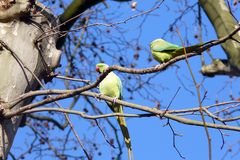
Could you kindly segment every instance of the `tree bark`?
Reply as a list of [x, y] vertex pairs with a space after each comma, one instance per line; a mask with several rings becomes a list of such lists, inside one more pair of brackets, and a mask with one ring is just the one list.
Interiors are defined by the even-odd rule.
[[[56, 41], [58, 37], [55, 34], [58, 29], [56, 19], [51, 12], [45, 9], [40, 4], [36, 6], [36, 14], [31, 13], [29, 12], [23, 16], [21, 10], [21, 16], [15, 13], [15, 18], [11, 18], [10, 21], [0, 20], [0, 96], [0, 106], [4, 110], [8, 110], [7, 102], [11, 101], [25, 92], [38, 89], [40, 86], [38, 80], [47, 79], [52, 72], [52, 70], [59, 65], [60, 51], [56, 49]], [[1, 115], [0, 140], [0, 159], [6, 159], [7, 156], [13, 142], [13, 140], [21, 120], [21, 116], [16, 116], [10, 119], [5, 119]], [[22, 106], [31, 102], [31, 98], [18, 104], [12, 108], [14, 110]], [[1, 10], [0, 17], [1, 20], [1, 15], [5, 12]], [[19, 5], [16, 3], [12, 5]], [[9, 12], [9, 9], [5, 11]]]
[[[26, 92], [40, 88], [39, 81], [40, 80], [50, 81], [52, 72], [59, 65], [60, 55], [59, 49], [61, 48], [65, 41], [65, 35], [59, 38], [59, 33], [67, 31], [71, 28], [76, 21], [77, 17], [72, 20], [69, 20], [83, 12], [87, 9], [103, 1], [100, 0], [94, 0], [90, 2], [85, 0], [73, 0], [70, 5], [60, 17], [60, 22], [57, 22], [52, 13], [39, 3], [36, 4], [36, 14], [31, 9], [33, 1], [31, 0], [16, 0], [8, 4], [4, 4], [6, 1], [2, 1], [0, 5], [0, 85], [0, 115], [1, 119], [0, 124], [0, 159], [6, 159], [21, 120], [21, 116], [16, 116], [10, 119], [4, 119], [3, 114], [4, 110], [9, 110], [7, 102], [14, 100], [17, 97]], [[30, 103], [33, 99], [28, 99], [14, 106], [13, 110], [20, 108], [22, 106]], [[121, 2], [130, 1], [128, 0], [115, 0]], [[1, 8], [1, 4], [5, 5], [3, 11]], [[59, 28], [57, 26], [62, 23]]]
[[[218, 38], [224, 37], [225, 36], [229, 34], [239, 26], [239, 25], [232, 15], [224, 0], [199, 0], [199, 3], [204, 10], [212, 24], [217, 34]], [[228, 58], [228, 60], [219, 60], [212, 62], [214, 63], [208, 66], [203, 66], [202, 71], [205, 75], [209, 75], [212, 76], [216, 74], [220, 74], [239, 75], [240, 69], [240, 55], [239, 57], [240, 49], [240, 34], [238, 31], [238, 33], [221, 45], [225, 52]], [[233, 72], [237, 72], [238, 73], [233, 73]], [[218, 62], [217, 64], [215, 63]]]

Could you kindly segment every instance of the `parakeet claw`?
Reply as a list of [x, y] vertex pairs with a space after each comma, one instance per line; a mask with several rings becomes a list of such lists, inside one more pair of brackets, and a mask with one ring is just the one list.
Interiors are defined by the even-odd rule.
[[116, 96], [113, 100], [113, 105], [115, 105], [116, 101], [118, 98]]
[[154, 69], [159, 69], [157, 68], [161, 65], [159, 64], [155, 66]]
[[100, 101], [101, 100], [101, 96], [104, 94], [100, 93], [98, 95], [94, 97], [97, 101]]

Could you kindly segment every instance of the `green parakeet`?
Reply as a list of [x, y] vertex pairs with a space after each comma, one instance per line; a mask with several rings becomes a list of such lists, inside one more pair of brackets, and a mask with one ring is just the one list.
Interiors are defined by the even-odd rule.
[[[153, 41], [152, 41], [150, 45], [150, 48], [153, 56], [155, 60], [157, 60], [159, 63], [166, 62], [177, 56], [182, 55], [184, 55], [184, 48], [180, 46], [170, 43], [162, 39], [157, 39]], [[186, 53], [190, 53], [194, 51], [203, 45], [204, 44], [196, 44], [198, 45], [188, 46], [190, 47], [185, 47], [186, 51]]]
[[[122, 83], [120, 79], [115, 73], [111, 72], [101, 81], [101, 82], [99, 85], [99, 90], [101, 94], [114, 98], [120, 99], [121, 101], [122, 97]], [[128, 158], [129, 160], [133, 160], [133, 158], [132, 147], [129, 133], [127, 127], [126, 122], [124, 117], [118, 117], [118, 116], [116, 117], [121, 129], [124, 139], [126, 145], [128, 150]], [[120, 105], [115, 103], [109, 102], [107, 102], [108, 105], [113, 112], [118, 113], [123, 113], [123, 107]], [[108, 65], [103, 63], [100, 63], [96, 65], [96, 71], [100, 73], [102, 73], [107, 69]]]

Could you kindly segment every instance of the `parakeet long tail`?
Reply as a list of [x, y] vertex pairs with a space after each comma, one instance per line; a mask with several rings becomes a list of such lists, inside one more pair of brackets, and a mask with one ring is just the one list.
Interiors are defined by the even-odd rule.
[[[197, 44], [195, 45], [190, 46], [186, 47], [185, 46], [186, 53], [190, 53], [197, 50], [197, 49], [201, 49], [199, 48], [201, 47], [205, 44]], [[183, 55], [184, 53], [184, 48], [183, 47], [181, 48], [176, 50], [177, 55]]]
[[[133, 155], [131, 141], [130, 137], [126, 123], [126, 122], [124, 117], [116, 117], [121, 129], [124, 139], [125, 142], [128, 149], [128, 158], [129, 160], [133, 160]], [[121, 105], [119, 108], [119, 113], [123, 113], [123, 110]]]
[[[116, 116], [118, 117], [116, 117], [121, 129], [124, 139], [126, 146], [128, 150], [128, 160], [134, 160], [133, 155], [131, 141], [127, 126], [126, 122], [124, 117]], [[117, 104], [116, 103], [113, 109], [112, 105], [108, 104], [112, 111], [116, 113], [122, 113], [123, 115], [123, 107], [121, 105]]]

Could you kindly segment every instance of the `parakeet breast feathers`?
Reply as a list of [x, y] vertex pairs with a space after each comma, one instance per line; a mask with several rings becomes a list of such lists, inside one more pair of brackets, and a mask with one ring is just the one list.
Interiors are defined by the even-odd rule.
[[121, 87], [119, 83], [118, 77], [112, 72], [108, 74], [100, 84], [99, 87], [101, 93], [107, 96], [115, 98], [120, 98], [121, 96], [121, 90], [120, 86]]

